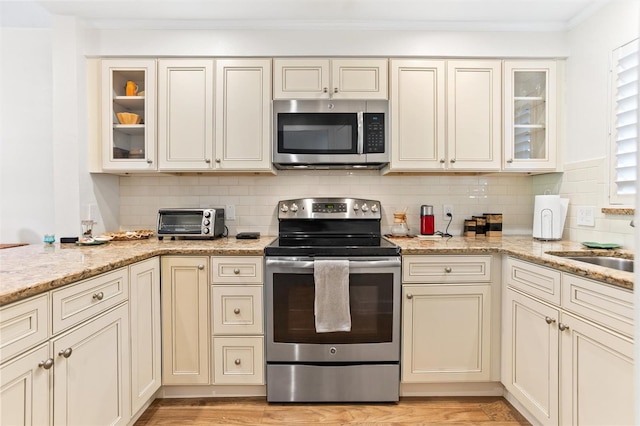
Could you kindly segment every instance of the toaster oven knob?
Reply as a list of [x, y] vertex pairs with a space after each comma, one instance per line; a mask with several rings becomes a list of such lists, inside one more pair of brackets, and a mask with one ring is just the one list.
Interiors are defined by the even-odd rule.
[[210, 231], [209, 228], [203, 228], [203, 233], [205, 234], [209, 234]]
[[354, 203], [353, 209], [354, 211], [358, 211], [359, 209], [359, 207], [357, 203], [355, 205]]
[[203, 215], [207, 218], [211, 216], [211, 212], [209, 211], [204, 211]]
[[367, 212], [369, 209], [369, 208], [366, 203], [362, 205], [361, 209], [363, 212]]
[[378, 211], [378, 207], [377, 204], [373, 204], [371, 207], [371, 212], [375, 213]]
[[297, 204], [293, 203], [291, 206], [290, 210], [293, 212], [297, 212], [298, 211], [298, 207]]
[[289, 209], [287, 205], [285, 204], [284, 203], [281, 207], [281, 211], [284, 213], [288, 212]]
[[206, 218], [203, 222], [204, 225], [206, 226], [210, 225], [210, 221], [207, 219]]

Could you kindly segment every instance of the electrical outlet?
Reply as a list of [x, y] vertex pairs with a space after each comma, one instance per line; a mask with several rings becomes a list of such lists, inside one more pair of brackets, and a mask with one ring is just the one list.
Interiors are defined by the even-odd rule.
[[451, 205], [445, 205], [447, 204], [443, 205], [443, 219], [448, 221], [450, 219], [448, 215], [449, 213], [453, 218], [453, 206]]
[[592, 206], [578, 206], [577, 211], [577, 225], [585, 226], [589, 226], [591, 227], [595, 226], [595, 208]]
[[225, 220], [232, 221], [236, 220], [235, 205], [226, 205], [225, 208]]

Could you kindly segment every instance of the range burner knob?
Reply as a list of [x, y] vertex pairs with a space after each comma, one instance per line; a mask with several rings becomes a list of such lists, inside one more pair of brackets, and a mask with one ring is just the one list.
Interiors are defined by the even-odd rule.
[[371, 207], [371, 212], [376, 213], [378, 210], [378, 206], [377, 204], [373, 204]]
[[369, 208], [366, 203], [362, 205], [361, 209], [363, 212], [367, 212], [369, 209]]
[[289, 211], [289, 207], [285, 204], [282, 205], [280, 210], [284, 213], [288, 212]]
[[298, 211], [298, 207], [294, 202], [291, 206], [291, 208], [290, 208], [292, 212], [296, 212]]
[[354, 203], [353, 209], [354, 211], [358, 211], [359, 209], [359, 207], [357, 203], [355, 205]]

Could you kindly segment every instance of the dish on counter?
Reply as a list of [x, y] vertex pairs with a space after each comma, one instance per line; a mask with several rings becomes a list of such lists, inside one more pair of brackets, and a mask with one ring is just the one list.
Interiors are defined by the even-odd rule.
[[110, 237], [114, 241], [133, 241], [143, 239], [147, 239], [153, 235], [154, 235], [154, 231], [150, 230], [135, 230], [133, 231], [107, 232], [102, 235], [104, 237]]
[[74, 244], [84, 246], [97, 245], [101, 245], [107, 243], [107, 241], [103, 240], [99, 240], [95, 238], [81, 238]]
[[105, 242], [111, 241], [113, 238], [113, 237], [106, 235], [102, 235], [92, 238], [96, 241], [100, 241]]
[[581, 244], [586, 247], [588, 248], [601, 249], [614, 249], [619, 248], [622, 246], [621, 245], [613, 243], [609, 243], [587, 242], [582, 242]]

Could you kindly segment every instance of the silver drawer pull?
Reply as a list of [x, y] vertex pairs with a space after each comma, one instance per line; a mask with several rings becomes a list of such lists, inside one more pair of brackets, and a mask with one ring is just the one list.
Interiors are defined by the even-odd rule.
[[450, 273], [452, 272], [452, 268], [450, 267], [445, 267], [445, 269], [444, 269], [446, 273]]
[[241, 363], [241, 359], [235, 359], [234, 363], [236, 364], [234, 365], [240, 365]]
[[233, 271], [233, 272], [235, 275], [239, 275], [240, 274], [240, 270], [239, 268], [235, 268]]
[[240, 309], [239, 308], [235, 308], [233, 312], [235, 313], [233, 314], [238, 314], [240, 313]]
[[104, 293], [102, 292], [97, 293], [93, 294], [92, 298], [99, 301], [103, 300], [104, 296]]
[[52, 358], [49, 358], [49, 359], [42, 361], [38, 364], [38, 366], [46, 370], [47, 370], [53, 367], [54, 361]]
[[570, 328], [569, 326], [562, 323], [559, 323], [558, 326], [559, 330], [562, 331], [568, 330]]
[[71, 356], [72, 352], [72, 348], [70, 346], [69, 348], [62, 350], [57, 354], [65, 358], [69, 358]]
[[547, 316], [546, 318], [545, 316], [545, 320], [547, 324], [551, 324], [556, 322], [556, 320], [552, 318]]

